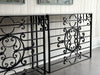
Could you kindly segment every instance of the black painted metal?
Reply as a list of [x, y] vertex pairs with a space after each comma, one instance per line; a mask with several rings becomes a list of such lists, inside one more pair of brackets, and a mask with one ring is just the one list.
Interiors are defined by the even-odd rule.
[[[92, 57], [92, 14], [88, 13], [80, 13], [78, 14], [73, 14], [53, 15], [49, 15], [29, 16], [1, 16], [0, 19], [0, 74], [7, 75], [9, 75], [9, 73], [14, 74], [19, 74], [19, 71], [17, 70], [23, 71], [22, 74], [24, 75], [28, 73], [29, 73], [28, 68], [32, 69], [32, 71], [36, 71], [44, 75], [46, 74], [46, 72], [50, 73], [61, 69], [66, 67], [77, 63], [90, 58]], [[48, 54], [48, 55], [45, 54], [49, 53]], [[31, 59], [31, 63], [30, 61]]]
[[[49, 63], [48, 66], [48, 72], [50, 73], [51, 72], [50, 65], [51, 65], [50, 58], [51, 55], [50, 50], [50, 38], [48, 35], [48, 62]], [[49, 35], [50, 35], [50, 31], [49, 28], [50, 30], [49, 23], [49, 16], [47, 14], [48, 24], [47, 26], [48, 30], [48, 34]]]
[[45, 41], [45, 16], [43, 16], [43, 45], [44, 55], [43, 53], [44, 61], [44, 74], [46, 74], [46, 53], [45, 55], [46, 51], [45, 46], [46, 46]]
[[91, 25], [90, 28], [90, 59], [92, 56], [92, 14], [89, 16], [91, 17], [90, 24]]
[[[36, 39], [36, 48], [37, 46], [36, 51], [37, 56], [36, 54], [37, 57], [36, 59], [37, 61], [37, 68], [39, 66], [38, 61], [38, 39]], [[38, 17], [35, 17], [36, 21], [36, 38], [38, 38], [38, 31], [37, 33], [38, 27], [37, 29], [38, 25], [37, 27], [38, 23], [37, 25], [38, 21], [37, 22], [38, 18], [37, 20]]]
[[33, 45], [34, 47], [33, 36], [33, 27], [34, 21], [34, 17], [31, 16], [30, 18], [31, 24], [31, 42], [32, 52], [31, 50], [32, 56], [32, 67], [34, 70], [34, 52]]

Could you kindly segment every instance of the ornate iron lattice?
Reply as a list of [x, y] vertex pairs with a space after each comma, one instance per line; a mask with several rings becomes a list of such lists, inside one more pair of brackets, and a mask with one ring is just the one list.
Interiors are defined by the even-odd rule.
[[[21, 37], [18, 37], [11, 34], [16, 30], [14, 29], [18, 28], [25, 29], [25, 26], [23, 25], [25, 21], [24, 17], [23, 19], [22, 17], [21, 22], [16, 22], [10, 17], [2, 17], [0, 21], [0, 25], [1, 24], [5, 23], [5, 20], [9, 21], [11, 24], [15, 24], [16, 23], [20, 25], [15, 27], [12, 26], [10, 31], [8, 32], [5, 30], [8, 29], [4, 27], [0, 27], [1, 31], [1, 32], [3, 35], [0, 39], [0, 50], [1, 48], [0, 53], [0, 68], [5, 70], [8, 71], [12, 70], [13, 68], [21, 62], [22, 65], [25, 65], [26, 64], [26, 60], [23, 61], [24, 53], [25, 55], [25, 50], [22, 49], [25, 49], [23, 41], [23, 38], [25, 38], [25, 33], [21, 33], [20, 36]], [[8, 73], [6, 72], [5, 72], [5, 75]], [[20, 51], [23, 50], [22, 52]], [[13, 71], [16, 73], [14, 70]], [[9, 52], [9, 56], [8, 54]]]
[[47, 30], [48, 30], [47, 27], [48, 23], [48, 19], [47, 16], [38, 16], [38, 25], [41, 25], [40, 31], [43, 31], [43, 25], [44, 23], [45, 27], [44, 29]]
[[[91, 29], [92, 23], [92, 14], [71, 14], [67, 15], [67, 14], [65, 15], [52, 15], [51, 14], [49, 23], [48, 28], [49, 28], [48, 33], [48, 39], [49, 39], [48, 41], [50, 46], [48, 47], [49, 51], [48, 62], [49, 60], [48, 65], [49, 65], [48, 69], [48, 72], [53, 72], [61, 69], [65, 67], [79, 62], [87, 59], [91, 58], [91, 44], [92, 38], [91, 40], [92, 34], [92, 27]], [[50, 62], [55, 59], [59, 59], [54, 62]], [[85, 52], [85, 50], [87, 50], [88, 48], [88, 51]], [[53, 23], [53, 27], [52, 25]]]
[[[70, 53], [69, 57], [64, 57], [64, 65], [66, 61], [68, 60], [70, 61], [67, 61], [71, 63], [71, 64], [76, 62], [77, 58], [77, 57], [81, 58], [81, 53], [77, 52], [82, 49], [81, 48], [80, 44], [81, 41], [81, 39], [83, 43], [85, 40], [85, 33], [82, 33], [82, 37], [80, 31], [81, 30], [81, 26], [77, 26], [77, 23], [75, 22], [74, 21], [73, 25], [69, 22], [70, 27], [67, 31], [67, 28], [64, 28], [63, 30], [65, 33], [64, 40], [60, 41], [60, 37], [58, 37], [58, 42], [59, 40], [58, 45], [59, 48], [59, 43], [64, 43], [65, 47], [65, 50], [62, 52], [65, 54], [67, 54], [68, 50]], [[76, 56], [74, 60], [74, 62], [72, 62], [69, 60], [71, 56], [73, 52], [74, 54], [75, 52], [75, 56]], [[71, 15], [69, 18], [70, 21], [71, 17], [75, 18], [76, 21], [77, 19], [76, 15]], [[67, 21], [65, 20], [67, 20], [64, 16], [63, 20], [65, 21], [63, 23], [65, 26]]]
[[[39, 55], [44, 53], [44, 51], [40, 52], [42, 53], [37, 52], [37, 51], [39, 47], [43, 47], [43, 45], [39, 46], [38, 45], [38, 41], [41, 39], [43, 40], [42, 36], [41, 38], [33, 35], [37, 35], [40, 33], [36, 33], [40, 31], [39, 29], [38, 31], [37, 25], [38, 27], [38, 16], [16, 16], [18, 17], [14, 16], [3, 16], [5, 17], [0, 17], [0, 72], [2, 75], [6, 75], [15, 74], [15, 75], [19, 72], [17, 70], [22, 67], [23, 67], [25, 68], [20, 69], [21, 71], [26, 70], [23, 73], [24, 75], [27, 74], [26, 68], [23, 66], [25, 66], [32, 65], [29, 67], [27, 67], [35, 70], [40, 70], [38, 69], [39, 67], [38, 63], [44, 60], [46, 58], [40, 59], [42, 60], [38, 59], [38, 57]], [[41, 23], [39, 25], [42, 24], [42, 28], [44, 26], [41, 21]], [[34, 27], [36, 28], [34, 31]], [[43, 72], [40, 71], [42, 74], [44, 71]], [[45, 63], [46, 62], [42, 63], [45, 64]], [[35, 66], [36, 64], [36, 68]], [[36, 59], [38, 60], [35, 60]]]
[[[87, 59], [91, 58], [92, 54], [92, 14], [88, 13], [84, 14], [73, 14], [55, 15], [50, 15], [32, 16], [4, 16], [0, 17], [0, 74], [6, 75], [15, 74], [25, 74], [30, 73], [28, 69], [29, 69], [33, 70], [30, 72], [37, 71], [43, 74], [43, 75], [47, 73], [45, 72], [53, 72], [61, 69], [71, 65], [82, 61]], [[19, 67], [21, 72], [22, 73], [18, 73]], [[48, 55], [46, 53], [47, 49], [48, 51]], [[39, 65], [39, 63], [41, 63], [44, 65]], [[48, 60], [45, 58], [48, 56]], [[47, 60], [48, 62], [48, 64], [46, 64], [46, 62]], [[54, 62], [55, 59], [59, 59], [55, 61]], [[47, 37], [48, 35], [48, 39]]]

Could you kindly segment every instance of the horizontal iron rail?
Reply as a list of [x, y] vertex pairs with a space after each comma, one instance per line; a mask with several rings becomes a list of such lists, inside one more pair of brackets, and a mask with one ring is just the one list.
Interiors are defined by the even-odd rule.
[[[51, 38], [59, 36], [64, 36], [66, 34], [61, 34], [57, 35], [53, 35], [49, 37]], [[91, 30], [87, 30], [85, 31], [81, 31], [81, 33], [84, 32], [89, 32]]]
[[[51, 59], [56, 57], [66, 55], [64, 54], [61, 54], [51, 57]], [[80, 49], [83, 50], [89, 48], [90, 48], [90, 46], [88, 47]], [[67, 54], [70, 53], [69, 51]], [[79, 49], [79, 51], [80, 51], [80, 50]]]
[[[56, 44], [60, 42], [52, 42], [54, 43], [50, 43], [50, 45]], [[85, 36], [85, 38], [89, 38], [91, 36]], [[66, 41], [67, 41], [67, 40], [66, 39]], [[72, 42], [72, 44], [73, 44], [73, 43]]]

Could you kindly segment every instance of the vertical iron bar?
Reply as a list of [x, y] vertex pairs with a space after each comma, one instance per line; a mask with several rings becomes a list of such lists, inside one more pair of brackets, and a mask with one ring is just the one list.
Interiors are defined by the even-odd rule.
[[46, 74], [46, 56], [45, 51], [46, 53], [45, 44], [45, 16], [43, 16], [43, 52], [44, 64], [44, 74]]
[[92, 56], [92, 14], [90, 14], [90, 19], [91, 17], [90, 24], [90, 59]]
[[[78, 42], [78, 35], [79, 37], [78, 32], [79, 34], [78, 29], [78, 18], [79, 14], [77, 14], [77, 46], [79, 46], [79, 42], [78, 44], [79, 40]], [[78, 49], [77, 47], [77, 51], [78, 53]], [[80, 13], [80, 15], [81, 15], [81, 14]]]
[[34, 18], [33, 16], [30, 16], [31, 28], [31, 41], [32, 53], [31, 51], [32, 55], [32, 68], [34, 68], [34, 53], [33, 44], [34, 46], [33, 37], [33, 30]]
[[50, 48], [50, 28], [49, 19], [49, 15], [47, 15], [48, 24], [47, 22], [48, 26], [47, 24], [48, 34], [48, 70], [50, 74], [51, 71], [51, 66], [50, 55], [51, 57]]
[[37, 64], [36, 62], [38, 68], [38, 34], [37, 29], [38, 31], [37, 24], [38, 26], [37, 22], [38, 24], [37, 19], [38, 16], [35, 16], [36, 24], [36, 58]]

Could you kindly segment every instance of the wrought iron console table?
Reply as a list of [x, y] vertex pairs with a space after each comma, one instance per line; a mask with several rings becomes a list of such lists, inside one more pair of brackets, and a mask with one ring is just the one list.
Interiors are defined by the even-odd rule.
[[1, 16], [0, 19], [0, 74], [4, 75], [8, 75], [12, 74], [19, 75], [28, 75], [34, 71], [36, 71], [44, 75], [44, 74], [53, 72], [61, 69], [79, 62], [87, 59], [91, 58], [92, 54], [92, 14], [90, 13], [82, 13], [84, 14], [78, 13], [80, 14], [73, 14], [53, 15], [49, 15], [21, 16]]

